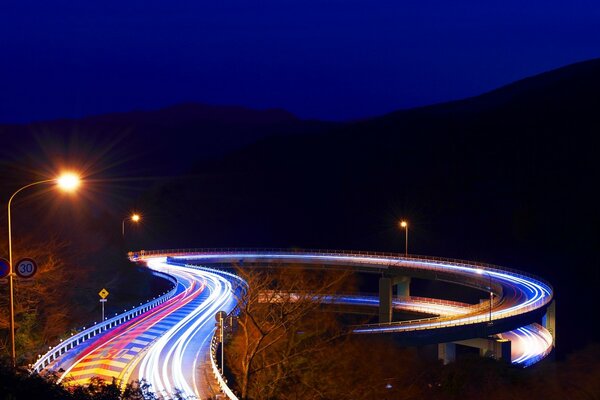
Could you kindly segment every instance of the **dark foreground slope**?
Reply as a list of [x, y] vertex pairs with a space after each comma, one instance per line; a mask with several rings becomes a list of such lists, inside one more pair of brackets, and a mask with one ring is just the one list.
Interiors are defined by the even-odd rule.
[[197, 179], [155, 187], [143, 201], [145, 209], [165, 218], [145, 239], [144, 246], [285, 246], [401, 250], [403, 238], [396, 224], [399, 217], [410, 219], [410, 251], [494, 262], [525, 269], [550, 279], [556, 286], [559, 311], [559, 345], [566, 349], [598, 335], [586, 326], [600, 280], [598, 251], [600, 218], [597, 185], [600, 177], [597, 159], [600, 125], [600, 60], [592, 60], [533, 77], [469, 100], [400, 112], [338, 128], [326, 134], [268, 138], [213, 162], [199, 162], [196, 167]]

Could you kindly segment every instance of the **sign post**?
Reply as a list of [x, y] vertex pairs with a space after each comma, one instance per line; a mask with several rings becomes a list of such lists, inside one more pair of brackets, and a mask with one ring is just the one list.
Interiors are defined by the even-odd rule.
[[221, 369], [221, 373], [224, 374], [224, 322], [227, 315], [228, 314], [224, 311], [220, 311], [216, 313], [215, 318], [218, 323], [219, 331], [219, 339], [221, 346], [221, 363], [220, 365]]
[[107, 297], [109, 294], [109, 292], [104, 288], [98, 293], [100, 297], [101, 297], [99, 301], [100, 301], [102, 308], [102, 318], [101, 322], [104, 322], [105, 318], [105, 304], [107, 301]]

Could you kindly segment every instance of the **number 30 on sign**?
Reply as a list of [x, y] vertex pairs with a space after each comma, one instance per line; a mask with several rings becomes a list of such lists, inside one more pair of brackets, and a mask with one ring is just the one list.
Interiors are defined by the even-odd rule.
[[17, 262], [15, 267], [15, 271], [18, 276], [22, 278], [32, 278], [36, 273], [38, 268], [36, 263], [33, 259], [29, 258], [23, 258]]

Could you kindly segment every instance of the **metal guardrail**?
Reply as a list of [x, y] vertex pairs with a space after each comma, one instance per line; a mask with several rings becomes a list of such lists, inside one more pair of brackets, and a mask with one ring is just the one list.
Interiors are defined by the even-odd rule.
[[175, 285], [171, 290], [157, 298], [135, 307], [130, 310], [117, 315], [99, 323], [95, 323], [92, 327], [85, 329], [65, 340], [61, 340], [61, 342], [55, 346], [50, 348], [48, 352], [40, 356], [36, 362], [30, 368], [30, 373], [39, 373], [59, 357], [69, 351], [73, 349], [92, 338], [150, 310], [170, 299], [177, 292], [177, 282], [176, 278], [168, 274], [156, 271], [152, 273], [168, 280]]
[[216, 336], [216, 331], [212, 335], [210, 350], [210, 357], [212, 369], [214, 374], [221, 389], [228, 399], [233, 400], [239, 400], [238, 398], [229, 387], [225, 379], [221, 373], [217, 365], [216, 356], [216, 352], [218, 345], [218, 340]]
[[128, 252], [131, 258], [135, 253], [142, 257], [157, 255], [167, 256], [186, 255], [219, 254], [228, 254], [266, 252], [274, 254], [287, 254], [332, 256], [361, 257], [379, 257], [388, 258], [390, 262], [414, 261], [433, 262], [444, 262], [445, 264], [468, 267], [479, 267], [484, 270], [495, 270], [536, 279], [552, 289], [552, 285], [543, 279], [530, 273], [489, 263], [462, 260], [442, 257], [410, 254], [406, 256], [400, 253], [350, 250], [314, 249], [298, 249], [294, 248], [290, 249], [280, 248], [189, 248], [187, 249], [142, 250], [135, 252]]

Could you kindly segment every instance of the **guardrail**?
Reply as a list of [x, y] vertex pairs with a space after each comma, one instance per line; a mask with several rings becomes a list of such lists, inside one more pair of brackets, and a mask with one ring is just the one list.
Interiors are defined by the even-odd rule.
[[159, 276], [170, 281], [174, 286], [171, 290], [157, 298], [135, 307], [130, 310], [117, 315], [99, 323], [95, 323], [92, 327], [85, 329], [65, 340], [61, 340], [59, 344], [50, 348], [48, 352], [40, 356], [36, 362], [30, 368], [30, 373], [39, 373], [52, 362], [62, 355], [83, 343], [96, 336], [154, 308], [170, 299], [177, 292], [177, 282], [176, 278], [168, 274], [156, 271], [152, 271], [155, 276]]
[[257, 252], [264, 253], [268, 252], [277, 255], [287, 254], [331, 256], [362, 257], [380, 257], [387, 258], [390, 263], [400, 263], [404, 261], [442, 262], [449, 265], [468, 267], [479, 267], [484, 270], [495, 270], [517, 275], [524, 276], [535, 279], [547, 286], [553, 291], [552, 286], [549, 282], [535, 275], [519, 270], [505, 267], [489, 263], [474, 261], [470, 261], [434, 256], [418, 255], [412, 254], [406, 255], [398, 253], [352, 250], [310, 249], [300, 249], [294, 248], [290, 249], [280, 248], [191, 248], [187, 249], [142, 250], [129, 252], [131, 258], [136, 254], [140, 257], [156, 255], [169, 256], [186, 255], [256, 253]]
[[210, 355], [212, 369], [219, 386], [228, 399], [233, 400], [239, 400], [238, 398], [229, 387], [225, 379], [222, 374], [217, 365], [216, 353], [218, 342], [216, 331], [212, 335], [210, 350], [211, 348]]
[[405, 255], [400, 253], [371, 251], [351, 250], [318, 249], [280, 248], [189, 248], [186, 249], [141, 250], [129, 252], [131, 257], [137, 252], [141, 257], [155, 255], [179, 255], [183, 254], [190, 255], [213, 254], [217, 253], [226, 254], [261, 252], [265, 252], [285, 254], [308, 254], [348, 256], [379, 257], [393, 258], [398, 260], [429, 261], [439, 261], [451, 264], [475, 266], [512, 272], [538, 279], [542, 279], [530, 274], [522, 271], [493, 264], [474, 261], [468, 261], [443, 257], [411, 254]]

